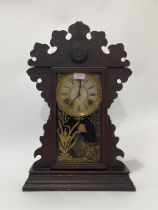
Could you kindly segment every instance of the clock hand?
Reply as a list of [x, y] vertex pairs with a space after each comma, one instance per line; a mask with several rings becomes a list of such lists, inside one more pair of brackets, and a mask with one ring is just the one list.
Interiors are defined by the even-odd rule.
[[78, 96], [82, 95], [81, 94], [81, 78], [79, 81], [79, 89]]
[[78, 97], [78, 94], [71, 102], [72, 105], [73, 103]]
[[81, 84], [81, 80], [79, 80], [79, 89], [77, 95], [70, 103], [70, 105], [73, 105], [73, 103], [81, 94], [80, 95]]

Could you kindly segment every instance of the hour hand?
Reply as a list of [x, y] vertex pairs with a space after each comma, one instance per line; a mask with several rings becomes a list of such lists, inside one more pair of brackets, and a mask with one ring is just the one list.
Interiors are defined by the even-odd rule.
[[73, 104], [73, 102], [78, 98], [78, 94], [70, 103], [72, 106]]

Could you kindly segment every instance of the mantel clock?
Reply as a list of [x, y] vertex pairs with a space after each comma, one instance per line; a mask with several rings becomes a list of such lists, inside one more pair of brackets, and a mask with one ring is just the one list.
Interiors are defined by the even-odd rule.
[[[114, 135], [115, 127], [112, 123], [108, 114], [108, 110], [114, 100], [117, 96], [117, 91], [120, 91], [132, 72], [128, 67], [130, 62], [126, 58], [126, 54], [123, 44], [119, 44], [107, 46], [107, 42], [104, 32], [90, 31], [89, 27], [81, 22], [77, 22], [70, 26], [67, 32], [63, 30], [59, 31], [53, 31], [50, 43], [51, 47], [45, 44], [36, 43], [31, 53], [31, 59], [27, 62], [31, 67], [27, 72], [33, 82], [36, 82], [37, 89], [41, 91], [41, 95], [47, 103], [50, 108], [50, 113], [48, 121], [44, 126], [44, 134], [40, 138], [42, 146], [35, 151], [35, 157], [40, 154], [40, 159], [35, 162], [31, 168], [27, 179], [23, 188], [24, 191], [61, 190], [107, 190], [134, 191], [135, 187], [129, 177], [129, 170], [117, 157], [119, 156], [124, 157], [124, 152], [116, 147], [119, 139]], [[104, 52], [104, 48], [108, 50], [108, 53]]]

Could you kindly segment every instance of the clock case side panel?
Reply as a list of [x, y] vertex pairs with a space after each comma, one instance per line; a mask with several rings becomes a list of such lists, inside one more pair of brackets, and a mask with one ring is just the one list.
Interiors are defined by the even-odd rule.
[[[53, 126], [55, 125], [54, 121], [55, 119], [55, 115], [54, 118], [49, 116], [53, 116], [53, 114], [49, 114], [48, 120], [47, 120], [46, 124], [43, 125], [44, 134], [40, 138], [41, 145], [34, 153], [34, 157], [40, 156], [40, 159], [35, 162], [32, 167], [36, 170], [48, 170], [52, 167], [51, 166], [53, 159], [53, 143], [51, 139], [53, 138], [53, 132], [55, 129]], [[30, 68], [27, 72], [33, 82], [36, 82], [36, 88], [41, 92], [41, 96], [47, 104], [51, 111], [52, 112], [53, 111], [51, 108], [52, 100], [51, 98], [52, 94], [55, 95], [55, 83], [54, 85], [55, 78], [55, 74], [51, 71], [50, 67], [32, 67], [34, 68]], [[41, 81], [38, 80], [40, 79]]]
[[[57, 163], [56, 159], [56, 155], [53, 151], [52, 171], [54, 169], [64, 169], [68, 170], [75, 169], [101, 169], [105, 169], [107, 168], [108, 154], [107, 142], [108, 138], [108, 132], [107, 127], [108, 129], [108, 124], [107, 107], [108, 105], [106, 100], [107, 96], [107, 90], [106, 86], [107, 82], [106, 83], [107, 77], [107, 73], [105, 69], [106, 68], [96, 68], [80, 67], [76, 68], [72, 67], [52, 67], [52, 72], [55, 72], [55, 74], [60, 74], [75, 73], [97, 73], [101, 74], [102, 80], [102, 91], [103, 91], [102, 95], [101, 116], [102, 116], [100, 121], [101, 125], [101, 149], [102, 147], [101, 154], [101, 162], [99, 163], [84, 163], [78, 164], [80, 163], [75, 164]], [[50, 115], [54, 118], [56, 114], [56, 102], [53, 97], [50, 97], [54, 99], [51, 101], [52, 105], [51, 104], [54, 115]], [[56, 142], [56, 129], [54, 133], [53, 131], [53, 146], [55, 152], [57, 147]], [[56, 123], [57, 122], [53, 121], [55, 123], [54, 127], [55, 129]], [[56, 80], [52, 83], [56, 84]]]
[[[108, 72], [108, 109], [109, 109], [111, 105], [118, 96], [118, 91], [122, 90], [123, 86], [123, 83], [127, 82], [128, 79], [132, 72], [129, 68], [117, 67], [112, 67], [112, 66], [107, 68]], [[112, 124], [110, 117], [109, 115], [108, 117], [108, 134], [109, 148], [108, 167], [109, 169], [114, 170], [123, 171], [126, 167], [124, 163], [120, 160], [120, 156], [122, 158], [124, 158], [124, 152], [120, 149], [117, 147], [118, 141], [119, 143], [119, 138], [115, 136], [115, 132], [116, 128], [114, 124]]]

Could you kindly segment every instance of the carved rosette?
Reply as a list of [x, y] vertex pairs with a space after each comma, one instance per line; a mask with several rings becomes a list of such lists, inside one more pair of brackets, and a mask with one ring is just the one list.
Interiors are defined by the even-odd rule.
[[[109, 86], [108, 95], [108, 107], [110, 107], [112, 103], [117, 96], [117, 91], [121, 90], [123, 86], [123, 83], [127, 81], [129, 76], [133, 73], [131, 71], [128, 67], [129, 65], [129, 61], [125, 59], [127, 55], [122, 44], [111, 45], [107, 46], [107, 40], [103, 31], [93, 31], [91, 32], [89, 27], [81, 22], [77, 22], [69, 27], [68, 32], [63, 30], [59, 31], [52, 31], [52, 37], [50, 42], [50, 46], [46, 44], [36, 43], [33, 49], [30, 54], [32, 59], [29, 59], [28, 63], [31, 67], [27, 72], [33, 82], [36, 82], [36, 86], [39, 91], [41, 91], [41, 95], [48, 104], [49, 107], [51, 104], [49, 87], [51, 82], [50, 79], [50, 74], [52, 74], [52, 67], [104, 67], [108, 73], [108, 88]], [[44, 126], [44, 136], [40, 137], [40, 140], [42, 144], [40, 148], [35, 151], [35, 156], [40, 155], [41, 159], [34, 163], [34, 167], [42, 167], [46, 166], [50, 167], [52, 163], [49, 163], [50, 147], [50, 140], [48, 137], [51, 130], [51, 121], [49, 118], [48, 122]], [[123, 163], [122, 163], [115, 158], [118, 156], [124, 156], [123, 152], [115, 146], [119, 139], [114, 135], [115, 127], [111, 124], [110, 117], [109, 119], [109, 141], [111, 141], [109, 156], [109, 160], [110, 162], [109, 167], [116, 167], [120, 168], [124, 167]], [[103, 52], [103, 46], [110, 52], [107, 53]], [[70, 39], [67, 38], [68, 33], [72, 34]], [[57, 49], [51, 53], [49, 52], [56, 47]], [[89, 40], [86, 35], [89, 34], [91, 38]], [[37, 79], [41, 79], [40, 83]]]

